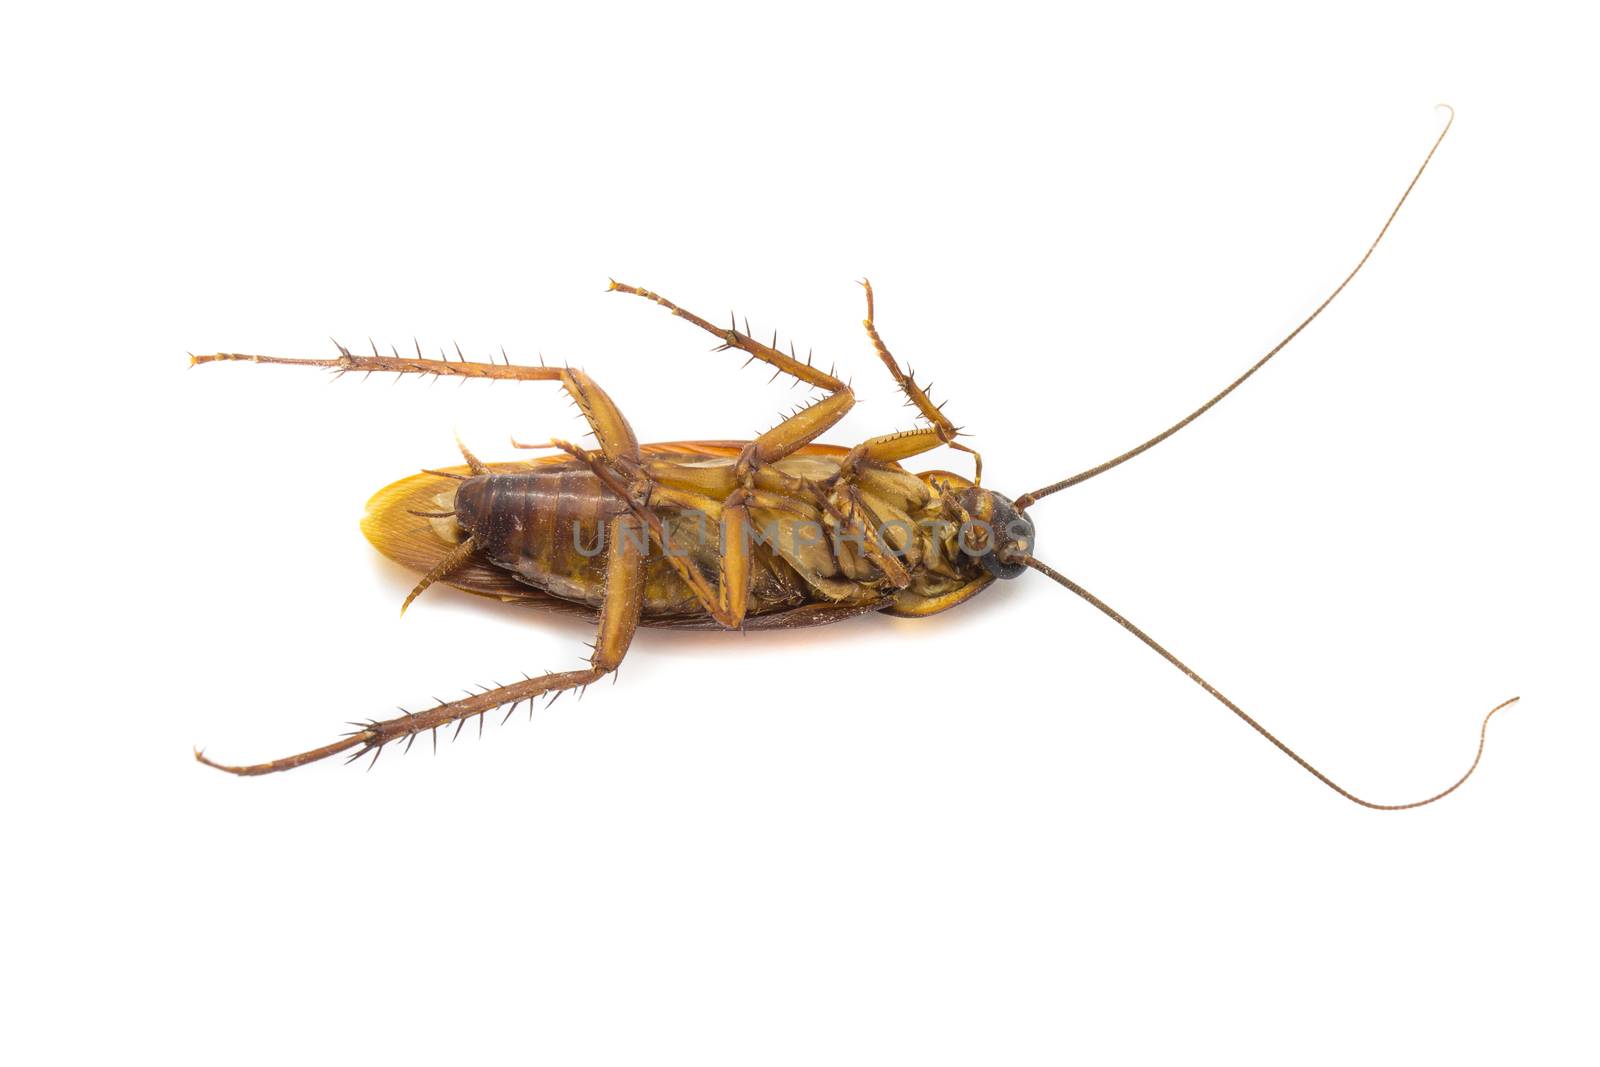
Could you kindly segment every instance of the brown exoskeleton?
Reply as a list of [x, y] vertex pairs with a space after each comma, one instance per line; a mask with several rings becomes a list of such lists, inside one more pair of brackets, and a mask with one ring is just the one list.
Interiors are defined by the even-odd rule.
[[[855, 397], [846, 382], [735, 327], [720, 327], [646, 290], [612, 281], [611, 290], [649, 299], [749, 356], [826, 394], [753, 440], [640, 445], [620, 410], [594, 380], [577, 368], [456, 360], [352, 353], [340, 346], [336, 359], [302, 359], [223, 353], [191, 357], [193, 364], [226, 361], [293, 364], [349, 371], [559, 382], [575, 402], [599, 445], [594, 451], [552, 440], [557, 454], [527, 463], [484, 464], [462, 446], [463, 465], [416, 474], [379, 491], [369, 503], [363, 532], [382, 553], [423, 575], [403, 607], [436, 580], [475, 593], [596, 617], [599, 632], [588, 668], [534, 677], [396, 718], [370, 721], [333, 743], [266, 763], [224, 766], [196, 752], [199, 761], [238, 776], [289, 770], [337, 754], [377, 756], [385, 745], [481, 717], [491, 710], [589, 685], [619, 667], [638, 626], [759, 629], [822, 625], [871, 611], [918, 618], [960, 605], [997, 581], [1034, 569], [1077, 594], [1147, 644], [1318, 779], [1351, 801], [1370, 808], [1399, 809], [1430, 803], [1457, 789], [1479, 765], [1488, 720], [1513, 697], [1484, 716], [1476, 757], [1458, 782], [1431, 797], [1407, 804], [1379, 805], [1355, 796], [1323, 775], [1167, 650], [1088, 591], [1033, 557], [1034, 527], [1027, 511], [1040, 499], [1116, 467], [1176, 433], [1241, 385], [1313, 321], [1359, 272], [1403, 205], [1449, 128], [1448, 120], [1377, 236], [1348, 276], [1301, 324], [1222, 391], [1165, 431], [1096, 467], [1012, 499], [981, 486], [982, 460], [884, 345], [874, 324], [873, 291], [866, 281], [866, 332], [877, 355], [925, 423], [844, 449], [815, 442], [851, 409]], [[973, 455], [972, 480], [944, 471], [911, 473], [902, 462], [943, 446]]]

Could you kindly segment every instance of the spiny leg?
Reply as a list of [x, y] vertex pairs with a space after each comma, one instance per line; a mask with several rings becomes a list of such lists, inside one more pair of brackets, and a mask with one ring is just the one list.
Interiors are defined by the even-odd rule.
[[[883, 534], [881, 524], [853, 489], [846, 493], [839, 507], [829, 502], [825, 487], [798, 484], [771, 465], [817, 438], [846, 414], [855, 401], [850, 387], [836, 377], [758, 341], [732, 324], [725, 330], [652, 291], [611, 280], [611, 290], [643, 297], [722, 339], [724, 348], [736, 348], [800, 381], [828, 390], [832, 395], [798, 411], [752, 441], [736, 464], [734, 482], [740, 489], [726, 498], [720, 517], [722, 539], [718, 589], [714, 604], [709, 586], [696, 572], [683, 575], [711, 616], [724, 626], [737, 627], [742, 622], [748, 596], [751, 552], [747, 503], [757, 503], [762, 488], [811, 498], [845, 528], [863, 531], [863, 551], [883, 572], [891, 584], [902, 589], [910, 580], [903, 567], [875, 539]], [[909, 398], [932, 423], [930, 427], [874, 438], [852, 451], [840, 473], [846, 481], [862, 462], [892, 463], [947, 444], [974, 454], [981, 475], [981, 459], [966, 446], [953, 443], [958, 431], [887, 351], [872, 324], [872, 290], [866, 282], [869, 314], [865, 324], [879, 354]], [[680, 573], [693, 569], [680, 563]]]
[[[976, 451], [956, 441], [959, 431], [908, 372], [903, 370], [884, 344], [874, 325], [874, 296], [870, 281], [863, 280], [869, 311], [864, 323], [875, 350], [911, 403], [932, 425], [873, 438], [860, 447], [860, 458], [881, 462], [896, 462], [945, 445], [973, 454], [981, 476], [981, 458]], [[652, 291], [613, 281], [610, 290], [636, 295], [649, 300], [722, 339], [724, 348], [736, 348], [782, 372], [835, 394], [850, 392], [849, 387], [831, 374], [823, 374], [808, 361], [802, 362], [730, 326], [723, 329]], [[766, 452], [786, 455], [809, 442], [839, 420], [850, 407], [846, 405], [835, 413], [820, 410], [827, 399], [794, 415], [767, 433], [772, 437], [763, 445]]]
[[[882, 570], [891, 584], [900, 589], [909, 584], [909, 574], [878, 540], [883, 527], [853, 488], [846, 493], [839, 507], [830, 502], [824, 487], [807, 485], [780, 472], [771, 465], [809, 443], [839, 421], [854, 403], [853, 392], [840, 380], [756, 340], [731, 324], [726, 331], [654, 292], [612, 280], [610, 289], [646, 298], [724, 340], [723, 347], [733, 347], [804, 382], [829, 390], [833, 395], [800, 410], [756, 438], [741, 456], [733, 479], [740, 488], [727, 498], [720, 515], [721, 545], [718, 597], [715, 610], [709, 605], [709, 587], [697, 594], [715, 619], [724, 626], [737, 627], [744, 617], [750, 578], [749, 503], [759, 504], [762, 495], [795, 494], [812, 499], [846, 529], [862, 531], [862, 551]], [[909, 397], [921, 398], [925, 411], [937, 422], [935, 427], [875, 438], [853, 451], [842, 474], [846, 479], [862, 461], [894, 462], [951, 442], [957, 431], [913, 382], [900, 372], [873, 332], [874, 341]], [[869, 285], [869, 332], [871, 292]]]
[[190, 356], [191, 365], [229, 361], [323, 367], [341, 374], [356, 371], [368, 373], [427, 374], [447, 377], [503, 380], [560, 382], [585, 418], [609, 462], [638, 462], [640, 456], [636, 434], [608, 395], [585, 372], [571, 367], [529, 366], [423, 358], [418, 346], [417, 358], [378, 354], [375, 345], [373, 356], [356, 355], [339, 345], [339, 357], [331, 359], [308, 359], [229, 353]]
[[[723, 347], [749, 352], [750, 357], [808, 384], [828, 390], [830, 395], [799, 410], [748, 444], [734, 467], [734, 481], [740, 486], [724, 501], [720, 518], [720, 559], [715, 604], [710, 601], [709, 585], [695, 593], [718, 624], [737, 630], [744, 622], [752, 577], [752, 546], [750, 542], [750, 503], [762, 507], [766, 497], [780, 502], [788, 492], [810, 495], [842, 524], [852, 522], [812, 486], [801, 485], [772, 467], [774, 463], [813, 442], [843, 418], [856, 401], [855, 393], [839, 379], [757, 340], [729, 325], [726, 331], [651, 291], [611, 281], [612, 290], [642, 296], [723, 340]], [[864, 538], [864, 548], [896, 585], [907, 585], [910, 580], [898, 562]], [[859, 524], [859, 500], [846, 504]]]
[[846, 384], [831, 373], [825, 373], [811, 363], [809, 358], [802, 362], [796, 356], [784, 354], [773, 345], [761, 343], [745, 332], [738, 331], [731, 322], [728, 328], [721, 328], [651, 291], [611, 280], [609, 290], [638, 296], [662, 306], [675, 316], [685, 319], [717, 337], [723, 342], [719, 349], [736, 348], [749, 354], [752, 359], [761, 361], [801, 381], [832, 393], [846, 390]]
[[[924, 427], [917, 429], [897, 432], [875, 437], [853, 447], [841, 462], [838, 473], [830, 480], [829, 485], [842, 484], [853, 487], [848, 490], [855, 495], [853, 484], [862, 468], [898, 462], [932, 450], [946, 443], [936, 427]], [[965, 528], [971, 517], [963, 514], [959, 502], [947, 487], [940, 492], [947, 518], [953, 518], [958, 528]], [[909, 582], [909, 575], [906, 582], [898, 582], [893, 569], [879, 562], [887, 577], [901, 589]], [[981, 458], [976, 463], [981, 473]], [[962, 450], [972, 451], [958, 445]]]
[[350, 761], [371, 751], [374, 761], [385, 745], [404, 738], [408, 746], [420, 732], [435, 731], [453, 722], [460, 723], [500, 707], [543, 696], [554, 697], [564, 691], [587, 686], [616, 669], [624, 657], [637, 627], [644, 602], [644, 539], [631, 515], [613, 517], [607, 527], [608, 549], [606, 584], [595, 645], [588, 669], [547, 674], [490, 690], [430, 709], [364, 725], [337, 742], [280, 759], [253, 765], [227, 765], [214, 762], [197, 749], [195, 758], [206, 765], [241, 776], [253, 776], [293, 769], [340, 753], [351, 752]]
[[638, 296], [649, 300], [720, 338], [724, 348], [736, 348], [783, 373], [828, 392], [827, 396], [799, 410], [753, 440], [740, 458], [737, 469], [741, 484], [748, 484], [749, 477], [757, 466], [774, 463], [810, 443], [838, 422], [854, 405], [854, 395], [848, 384], [791, 354], [786, 355], [773, 346], [762, 343], [731, 325], [724, 329], [650, 291], [611, 280], [610, 290]]
[[[863, 463], [878, 464], [897, 463], [935, 449], [946, 443], [936, 427], [923, 427], [916, 429], [894, 432], [874, 437], [854, 447], [841, 462], [841, 478], [848, 479]], [[963, 446], [954, 446], [967, 451]]]
[[[746, 612], [752, 575], [748, 529], [747, 490], [735, 489], [723, 502], [678, 488], [656, 486], [647, 480], [628, 484], [596, 454], [558, 439], [549, 443], [587, 464], [599, 480], [624, 504], [709, 616], [726, 629], [741, 629]], [[718, 525], [721, 538], [718, 587], [714, 590], [697, 568], [672, 547], [669, 531], [652, 505], [657, 502], [696, 511]]]
[[[903, 370], [884, 344], [874, 324], [874, 295], [870, 280], [862, 279], [861, 284], [866, 292], [867, 316], [863, 323], [876, 352], [914, 408], [932, 425], [928, 428], [887, 435], [868, 442], [895, 460], [908, 458], [941, 444], [974, 455], [975, 470], [974, 483], [981, 483], [982, 459], [977, 451], [957, 441], [959, 430], [943, 413], [940, 405], [934, 404], [925, 389], [916, 382], [909, 368]], [[928, 444], [930, 433], [933, 443]]]

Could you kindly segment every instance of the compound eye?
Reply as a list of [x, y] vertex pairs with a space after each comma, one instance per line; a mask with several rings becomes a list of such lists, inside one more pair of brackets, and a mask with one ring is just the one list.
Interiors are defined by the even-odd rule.
[[1010, 550], [996, 550], [979, 557], [980, 564], [993, 576], [1000, 579], [1009, 579], [1017, 577], [1027, 569], [1025, 564], [1016, 559]]

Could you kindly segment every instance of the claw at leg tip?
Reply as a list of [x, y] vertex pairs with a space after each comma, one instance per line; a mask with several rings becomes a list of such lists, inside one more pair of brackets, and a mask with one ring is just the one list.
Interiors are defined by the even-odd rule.
[[216, 762], [208, 758], [204, 753], [204, 749], [195, 746], [194, 751], [194, 759], [203, 765], [217, 770], [229, 773], [236, 773], [233, 768]]

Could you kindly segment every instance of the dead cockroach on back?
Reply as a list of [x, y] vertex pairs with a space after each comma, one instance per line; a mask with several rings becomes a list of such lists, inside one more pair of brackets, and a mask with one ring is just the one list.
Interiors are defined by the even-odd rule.
[[[559, 382], [575, 402], [599, 445], [594, 451], [552, 440], [557, 454], [528, 463], [482, 463], [462, 446], [463, 465], [413, 474], [375, 494], [362, 529], [379, 551], [423, 575], [401, 609], [437, 580], [466, 591], [596, 617], [599, 633], [587, 668], [537, 676], [393, 719], [368, 721], [333, 743], [266, 763], [236, 766], [196, 759], [232, 774], [256, 775], [291, 769], [337, 754], [377, 756], [388, 743], [462, 725], [493, 710], [587, 686], [619, 667], [638, 626], [762, 629], [821, 625], [871, 611], [916, 618], [956, 607], [999, 580], [1036, 570], [1083, 598], [1153, 649], [1322, 782], [1357, 805], [1390, 810], [1430, 804], [1458, 788], [1479, 765], [1488, 720], [1513, 697], [1485, 715], [1473, 763], [1455, 784], [1424, 800], [1394, 805], [1371, 804], [1335, 784], [1139, 628], [1082, 587], [1036, 558], [1030, 509], [1038, 500], [1116, 467], [1175, 434], [1241, 385], [1307, 327], [1363, 268], [1451, 127], [1449, 119], [1366, 253], [1335, 290], [1295, 329], [1222, 391], [1160, 434], [1102, 464], [1011, 500], [981, 485], [982, 460], [886, 347], [875, 328], [872, 288], [865, 282], [869, 342], [924, 424], [845, 448], [815, 443], [853, 407], [854, 394], [844, 381], [735, 327], [721, 328], [652, 292], [612, 281], [611, 290], [649, 299], [749, 356], [826, 394], [753, 440], [639, 444], [625, 417], [593, 379], [578, 369], [380, 354], [301, 359], [224, 353], [190, 357], [194, 364], [224, 361], [294, 364], [349, 371]], [[973, 455], [972, 480], [945, 471], [909, 472], [903, 462], [943, 446]]]

